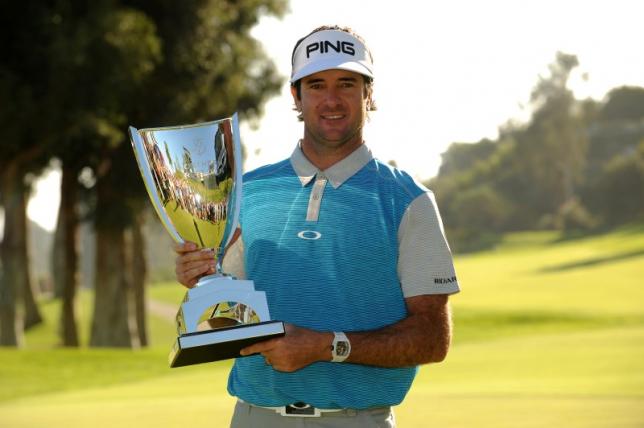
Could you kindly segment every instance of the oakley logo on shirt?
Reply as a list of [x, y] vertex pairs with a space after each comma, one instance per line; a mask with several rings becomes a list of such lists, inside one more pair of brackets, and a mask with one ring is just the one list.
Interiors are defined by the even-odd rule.
[[323, 235], [319, 232], [310, 230], [305, 230], [298, 233], [297, 236], [302, 239], [307, 240], [316, 240], [320, 239]]

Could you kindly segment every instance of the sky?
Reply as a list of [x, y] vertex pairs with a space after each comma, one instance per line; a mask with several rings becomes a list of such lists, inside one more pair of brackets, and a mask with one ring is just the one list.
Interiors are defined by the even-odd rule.
[[[485, 138], [497, 138], [498, 127], [512, 120], [526, 120], [529, 116], [529, 94], [541, 75], [545, 77], [557, 51], [578, 55], [580, 65], [570, 81], [577, 98], [602, 99], [611, 88], [624, 85], [644, 86], [644, 26], [640, 23], [644, 12], [644, 2], [637, 0], [557, 0], [523, 1], [485, 0], [418, 1], [402, 0], [391, 2], [348, 0], [327, 0], [323, 2], [291, 0], [290, 12], [281, 19], [263, 18], [252, 33], [260, 41], [284, 78], [282, 93], [265, 104], [265, 114], [255, 130], [242, 121], [241, 136], [247, 150], [246, 170], [281, 160], [289, 156], [303, 132], [301, 123], [297, 121], [287, 81], [290, 70], [290, 57], [294, 43], [317, 26], [331, 24], [351, 27], [365, 39], [374, 56], [375, 80], [374, 95], [379, 111], [372, 112], [364, 131], [365, 141], [376, 157], [386, 162], [392, 160], [401, 168], [420, 180], [425, 180], [435, 175], [440, 165], [440, 156], [452, 142], [475, 142]], [[48, 230], [55, 228], [60, 173], [55, 169], [43, 175], [28, 206], [28, 215]]]

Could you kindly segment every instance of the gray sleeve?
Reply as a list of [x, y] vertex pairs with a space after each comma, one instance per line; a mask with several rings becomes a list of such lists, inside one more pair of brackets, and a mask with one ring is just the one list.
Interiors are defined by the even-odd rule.
[[460, 291], [453, 263], [452, 255], [444, 234], [442, 222], [435, 201], [433, 193], [428, 191], [414, 199], [407, 209], [404, 215], [398, 230], [399, 255], [398, 264], [398, 272], [404, 296], [409, 297], [431, 294], [453, 294]]
[[230, 274], [240, 279], [246, 279], [244, 260], [244, 245], [240, 234], [240, 236], [227, 250], [222, 261], [222, 269], [224, 273]]

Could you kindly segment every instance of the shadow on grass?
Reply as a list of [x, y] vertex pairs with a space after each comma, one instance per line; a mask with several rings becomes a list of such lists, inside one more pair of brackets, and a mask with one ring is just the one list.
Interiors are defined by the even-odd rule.
[[621, 326], [644, 324], [644, 316], [598, 316], [587, 314], [553, 312], [543, 311], [484, 311], [467, 309], [454, 311], [455, 343], [464, 343], [475, 342], [483, 340], [487, 341], [512, 337], [540, 334], [558, 333], [593, 330]]
[[589, 230], [576, 230], [562, 231], [557, 239], [553, 241], [554, 244], [563, 242], [567, 242], [602, 236], [602, 235], [617, 234], [625, 236], [644, 233], [644, 222], [635, 222], [626, 224], [600, 227]]
[[644, 255], [644, 249], [640, 249], [638, 250], [605, 256], [595, 257], [557, 265], [544, 267], [537, 272], [541, 273], [549, 273], [565, 271], [579, 268], [583, 268], [625, 260], [642, 256]]

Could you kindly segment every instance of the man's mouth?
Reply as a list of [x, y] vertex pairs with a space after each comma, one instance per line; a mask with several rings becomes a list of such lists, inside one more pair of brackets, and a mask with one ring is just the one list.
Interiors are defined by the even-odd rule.
[[341, 114], [325, 114], [327, 115], [322, 115], [321, 117], [326, 120], [337, 120], [341, 119], [345, 117], [345, 115]]

